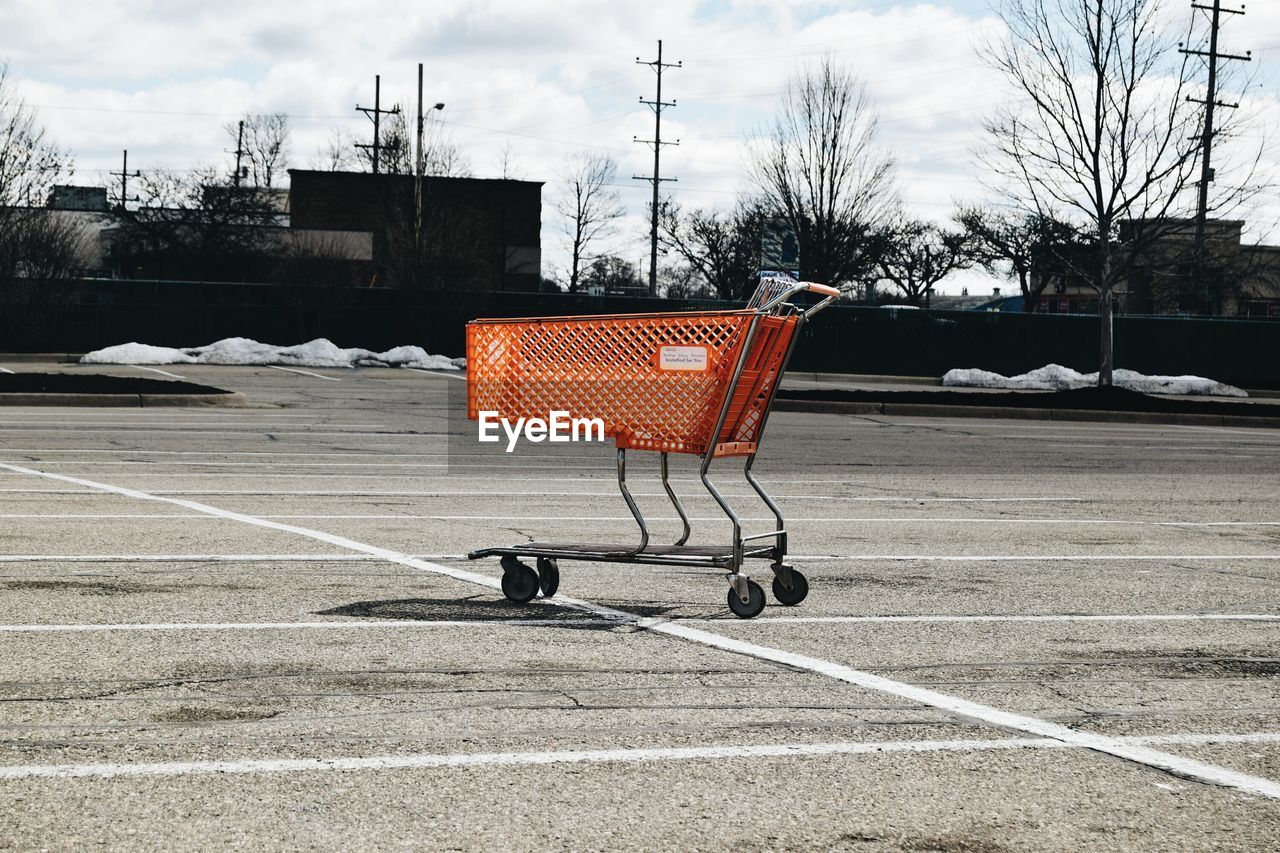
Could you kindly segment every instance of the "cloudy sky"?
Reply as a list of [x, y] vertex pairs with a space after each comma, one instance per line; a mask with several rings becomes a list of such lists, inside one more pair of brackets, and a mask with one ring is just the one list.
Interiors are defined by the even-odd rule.
[[[663, 115], [663, 136], [681, 143], [664, 151], [662, 172], [679, 180], [666, 186], [683, 205], [728, 207], [741, 189], [744, 139], [768, 121], [787, 78], [801, 65], [829, 54], [863, 78], [881, 114], [883, 137], [899, 160], [898, 188], [906, 206], [921, 217], [945, 221], [957, 200], [976, 201], [984, 196], [972, 154], [980, 140], [979, 121], [1002, 98], [1000, 86], [977, 58], [976, 47], [1002, 31], [986, 0], [941, 0], [935, 3], [756, 0], [554, 0], [361, 0], [168, 2], [10, 0], [0, 6], [1, 56], [54, 138], [76, 155], [76, 183], [103, 185], [128, 148], [131, 168], [185, 170], [201, 164], [225, 164], [234, 145], [222, 128], [245, 114], [282, 112], [291, 116], [291, 166], [308, 169], [337, 127], [356, 137], [370, 134], [371, 125], [353, 106], [372, 104], [374, 75], [382, 75], [383, 102], [414, 107], [417, 62], [425, 63], [426, 101], [447, 104], [438, 117], [465, 152], [476, 177], [498, 177], [505, 151], [515, 176], [544, 182], [544, 273], [563, 263], [554, 214], [547, 203], [562, 188], [557, 179], [566, 155], [585, 149], [607, 152], [619, 161], [619, 190], [631, 214], [610, 247], [623, 257], [647, 264], [646, 185], [629, 177], [651, 171], [652, 155], [632, 138], [652, 136], [652, 113], [638, 98], [653, 96], [653, 71], [634, 62], [654, 58], [658, 38], [664, 41], [664, 60], [684, 63], [664, 76], [664, 98], [679, 102]], [[1230, 18], [1220, 49], [1253, 54], [1256, 79], [1246, 102], [1267, 117], [1280, 111], [1280, 0], [1251, 0], [1246, 18]]]

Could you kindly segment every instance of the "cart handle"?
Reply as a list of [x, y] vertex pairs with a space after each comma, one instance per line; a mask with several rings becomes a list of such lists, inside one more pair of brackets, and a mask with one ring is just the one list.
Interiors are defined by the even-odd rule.
[[822, 300], [806, 309], [800, 311], [801, 316], [808, 318], [824, 308], [841, 295], [838, 289], [830, 286], [812, 282], [796, 282], [756, 309], [762, 313], [768, 313], [774, 308], [792, 297], [798, 293], [806, 291], [825, 296]]

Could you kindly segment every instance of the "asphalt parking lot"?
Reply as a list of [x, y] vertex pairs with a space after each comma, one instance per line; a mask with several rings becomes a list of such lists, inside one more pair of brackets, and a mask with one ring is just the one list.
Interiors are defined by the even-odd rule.
[[[813, 590], [804, 604], [739, 621], [725, 607], [726, 582], [714, 573], [564, 562], [559, 595], [518, 607], [501, 597], [497, 560], [467, 562], [466, 550], [533, 539], [632, 541], [635, 527], [615, 489], [612, 445], [525, 446], [512, 456], [474, 442], [474, 426], [457, 416], [459, 378], [407, 370], [303, 371], [181, 365], [164, 371], [247, 395], [250, 409], [0, 409], [0, 848], [720, 849], [987, 850], [1040, 849], [1275, 849], [1280, 813], [1280, 430], [774, 413], [756, 471], [787, 511], [792, 549]], [[654, 540], [679, 535], [651, 458], [633, 454], [627, 480], [655, 522]], [[677, 458], [672, 475], [695, 520], [695, 541], [715, 541], [728, 527], [697, 484], [693, 459]], [[717, 464], [718, 481], [758, 528], [768, 525], [733, 463]], [[81, 369], [6, 363], [11, 370]]]

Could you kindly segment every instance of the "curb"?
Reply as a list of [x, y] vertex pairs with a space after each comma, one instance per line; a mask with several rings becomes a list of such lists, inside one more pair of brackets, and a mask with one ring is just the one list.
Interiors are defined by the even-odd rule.
[[78, 363], [83, 354], [79, 353], [0, 353], [0, 362], [15, 363]]
[[823, 372], [810, 372], [787, 370], [786, 379], [795, 379], [804, 381], [827, 382], [836, 382], [860, 384], [876, 384], [915, 385], [935, 387], [941, 386], [941, 377], [887, 375], [885, 374], [850, 374]]
[[1151, 424], [1272, 428], [1280, 428], [1280, 417], [1178, 413], [1160, 413], [1066, 409], [1042, 409], [984, 406], [949, 406], [937, 404], [818, 401], [781, 399], [775, 401], [774, 410], [805, 413], [934, 417], [1014, 419], [1072, 422], [1144, 423]]
[[131, 407], [144, 408], [167, 407], [247, 407], [247, 400], [241, 392], [221, 394], [84, 394], [62, 393], [0, 393], [0, 406], [71, 407]]

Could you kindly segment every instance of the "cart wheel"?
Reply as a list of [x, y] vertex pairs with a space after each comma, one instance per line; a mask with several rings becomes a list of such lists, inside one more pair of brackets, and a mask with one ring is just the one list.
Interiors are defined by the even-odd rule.
[[543, 597], [549, 598], [555, 595], [559, 587], [560, 577], [557, 560], [540, 556], [537, 561], [539, 584]]
[[504, 570], [501, 586], [504, 595], [511, 601], [521, 604], [526, 603], [535, 597], [538, 591], [539, 583], [538, 576], [533, 569], [510, 556], [502, 558], [502, 565]]
[[772, 588], [774, 598], [781, 604], [788, 606], [798, 605], [805, 599], [809, 591], [808, 579], [799, 571], [793, 568], [789, 571], [792, 579], [792, 588], [788, 591], [777, 576], [773, 579]]
[[734, 614], [742, 618], [751, 618], [757, 616], [763, 609], [765, 605], [765, 596], [762, 588], [756, 582], [748, 580], [747, 583], [749, 599], [745, 604], [731, 586], [728, 592], [727, 601], [730, 609]]

